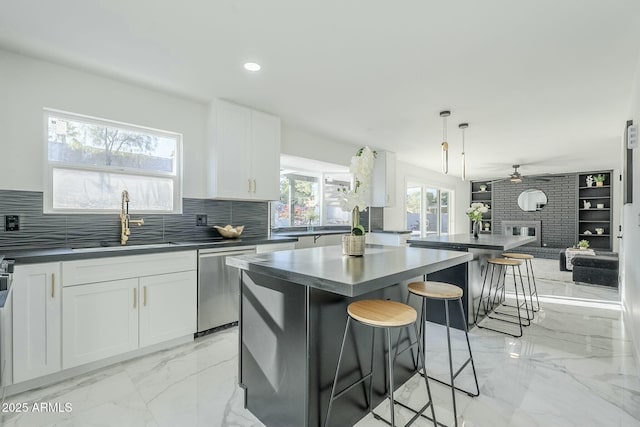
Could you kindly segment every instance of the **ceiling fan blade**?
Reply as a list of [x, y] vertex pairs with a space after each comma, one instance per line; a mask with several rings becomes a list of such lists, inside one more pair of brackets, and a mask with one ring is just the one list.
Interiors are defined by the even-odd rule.
[[503, 179], [499, 179], [487, 182], [487, 184], [492, 184], [500, 182], [511, 179], [509, 178], [501, 178]]

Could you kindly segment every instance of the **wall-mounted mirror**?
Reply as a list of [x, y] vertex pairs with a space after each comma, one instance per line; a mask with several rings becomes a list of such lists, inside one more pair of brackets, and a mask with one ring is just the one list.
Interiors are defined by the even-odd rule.
[[518, 204], [521, 210], [528, 212], [539, 211], [546, 205], [548, 200], [546, 195], [543, 191], [536, 189], [529, 189], [520, 193], [518, 197]]

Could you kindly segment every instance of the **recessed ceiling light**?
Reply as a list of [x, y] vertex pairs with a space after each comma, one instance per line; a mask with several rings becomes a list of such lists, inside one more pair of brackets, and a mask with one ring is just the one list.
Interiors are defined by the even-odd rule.
[[262, 67], [258, 64], [253, 62], [248, 62], [244, 64], [244, 68], [249, 71], [255, 72], [260, 70], [261, 68]]

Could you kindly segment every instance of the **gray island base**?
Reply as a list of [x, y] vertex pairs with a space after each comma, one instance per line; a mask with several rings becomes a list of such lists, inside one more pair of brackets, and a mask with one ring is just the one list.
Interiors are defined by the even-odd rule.
[[[227, 264], [241, 269], [241, 311], [239, 325], [239, 383], [245, 392], [245, 406], [268, 427], [321, 427], [324, 422], [342, 338], [347, 319], [346, 308], [349, 303], [362, 299], [388, 299], [406, 301], [406, 282], [421, 278], [426, 274], [437, 280], [445, 280], [462, 286], [466, 280], [467, 262], [473, 258], [471, 254], [460, 252], [411, 248], [368, 246], [363, 257], [343, 257], [339, 245], [227, 258]], [[372, 353], [372, 334], [377, 333], [373, 350], [374, 371], [373, 398], [374, 407], [382, 401], [385, 393], [386, 353], [382, 330], [366, 327], [354, 321], [343, 358], [338, 389], [342, 388], [368, 372]], [[351, 426], [367, 414], [367, 380], [334, 402], [330, 424], [334, 427]], [[398, 386], [407, 381], [415, 372], [410, 352], [405, 352], [397, 360], [394, 378]], [[418, 308], [418, 298], [411, 304]]]
[[[467, 298], [463, 298], [463, 304], [466, 314], [468, 325], [473, 324], [482, 288], [484, 277], [488, 267], [487, 260], [491, 258], [502, 258], [502, 253], [507, 252], [529, 243], [536, 241], [536, 237], [481, 234], [477, 239], [470, 234], [456, 234], [412, 239], [406, 242], [412, 247], [460, 251], [469, 253], [473, 255], [473, 259], [468, 265], [468, 283], [463, 289]], [[428, 305], [428, 319], [442, 324], [441, 311], [430, 301]], [[454, 322], [458, 317], [454, 317], [451, 322], [454, 327], [461, 329], [461, 324]], [[480, 312], [478, 322], [488, 313]], [[527, 273], [522, 265], [523, 278]]]

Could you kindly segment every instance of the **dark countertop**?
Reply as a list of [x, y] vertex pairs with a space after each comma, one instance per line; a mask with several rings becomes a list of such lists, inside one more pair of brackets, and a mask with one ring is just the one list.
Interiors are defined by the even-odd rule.
[[505, 251], [512, 249], [523, 245], [535, 241], [536, 237], [524, 236], [510, 236], [487, 234], [482, 234], [476, 239], [470, 234], [461, 234], [436, 236], [414, 239], [410, 239], [406, 242], [414, 247], [433, 248], [453, 250], [466, 250], [470, 248]]
[[272, 232], [272, 237], [290, 237], [313, 236], [334, 235], [345, 234], [349, 234], [351, 230], [349, 229], [339, 229], [335, 230], [322, 229], [318, 230], [300, 230], [284, 231]]
[[170, 252], [216, 248], [227, 248], [267, 244], [296, 242], [297, 238], [265, 237], [261, 238], [231, 239], [223, 239], [214, 241], [196, 242], [172, 242], [167, 244], [163, 243], [144, 245], [128, 245], [123, 248], [119, 246], [86, 248], [80, 248], [80, 251], [75, 251], [71, 248], [17, 249], [11, 249], [10, 247], [0, 248], [0, 255], [4, 255], [6, 259], [14, 259], [17, 264], [24, 264], [59, 261], [64, 261], [132, 255]]
[[342, 256], [341, 246], [327, 246], [252, 255], [226, 257], [228, 265], [252, 272], [260, 273], [295, 283], [350, 297], [378, 290], [399, 282], [444, 269], [473, 260], [473, 254], [451, 251], [372, 245], [367, 245], [365, 255], [361, 257]]
[[[349, 234], [351, 229], [339, 229], [335, 230], [323, 229], [310, 231], [308, 230], [301, 230], [283, 231], [273, 232], [271, 236], [285, 236], [289, 237], [312, 236], [333, 235], [344, 234]], [[404, 230], [371, 230], [371, 233], [403, 234], [410, 234], [412, 231]]]

